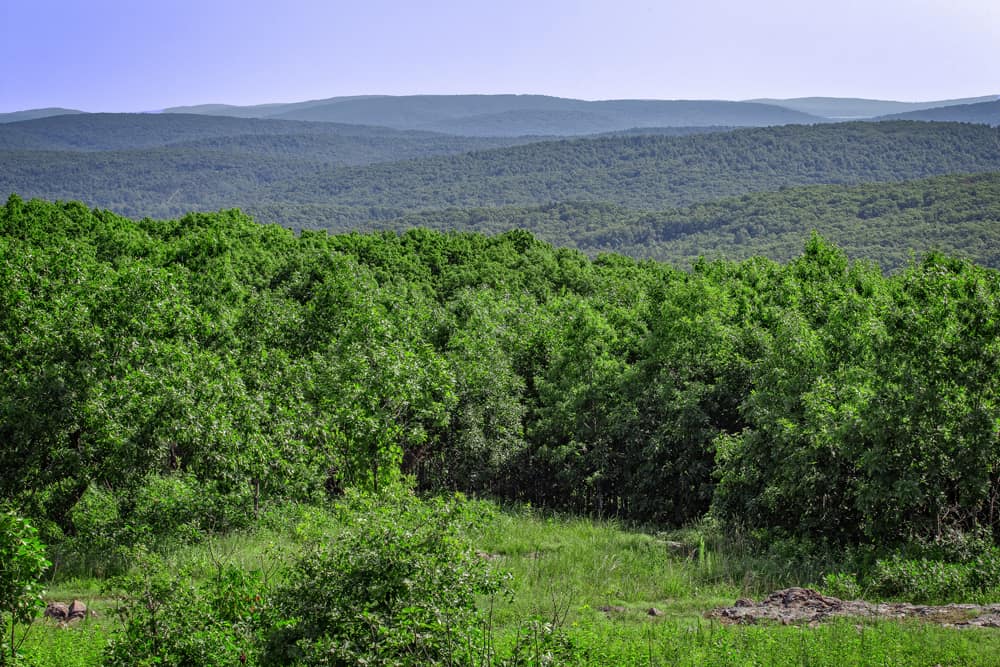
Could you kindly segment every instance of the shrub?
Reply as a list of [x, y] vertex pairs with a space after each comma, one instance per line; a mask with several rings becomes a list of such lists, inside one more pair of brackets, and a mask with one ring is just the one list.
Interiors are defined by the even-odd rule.
[[30, 623], [42, 603], [42, 589], [40, 578], [50, 564], [45, 557], [44, 546], [37, 537], [37, 532], [29, 522], [10, 511], [0, 512], [0, 628], [3, 632], [3, 640], [0, 644], [0, 666], [16, 661], [19, 645], [14, 632], [15, 625]]
[[476, 607], [477, 596], [497, 593], [500, 582], [471, 549], [466, 537], [467, 528], [483, 518], [477, 507], [458, 498], [423, 502], [407, 493], [397, 493], [381, 500], [361, 495], [350, 495], [341, 509], [348, 526], [337, 538], [302, 557], [293, 567], [287, 582], [274, 596], [274, 628], [264, 655], [264, 664], [355, 665], [420, 665], [467, 664], [485, 652], [481, 619]]
[[897, 554], [889, 558], [877, 560], [867, 578], [870, 586], [874, 592], [889, 597], [905, 598], [914, 602], [953, 602], [995, 593], [1000, 587], [1000, 548], [993, 547], [982, 551], [963, 562], [954, 562], [926, 557], [910, 558]]
[[122, 621], [122, 628], [106, 647], [103, 664], [109, 667], [182, 667], [208, 665], [255, 665], [260, 621], [267, 594], [265, 579], [259, 572], [243, 570], [234, 566], [220, 565], [214, 578], [200, 584], [184, 573], [170, 572], [156, 557], [148, 557], [134, 573], [113, 580], [111, 587], [119, 597], [118, 613]]
[[130, 554], [138, 547], [162, 553], [180, 545], [198, 542], [207, 534], [248, 525], [252, 515], [248, 492], [220, 493], [211, 484], [200, 482], [191, 475], [176, 474], [167, 476], [151, 475], [130, 494], [117, 495], [92, 484], [69, 513], [76, 533], [59, 545], [60, 565], [66, 570], [103, 576], [122, 572], [128, 567]]
[[890, 558], [877, 561], [870, 577], [872, 588], [876, 593], [890, 597], [905, 598], [910, 601], [920, 603], [949, 602], [966, 597], [971, 591], [971, 581], [972, 567], [967, 564], [925, 559], [907, 559], [896, 555]]

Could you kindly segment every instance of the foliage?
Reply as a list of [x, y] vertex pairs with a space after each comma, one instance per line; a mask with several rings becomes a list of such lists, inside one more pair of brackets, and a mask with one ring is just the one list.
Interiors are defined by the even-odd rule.
[[37, 532], [28, 521], [9, 510], [0, 511], [0, 630], [3, 634], [0, 644], [0, 666], [17, 661], [19, 647], [24, 636], [19, 641], [16, 635], [16, 626], [20, 624], [30, 624], [41, 606], [43, 589], [40, 579], [50, 564], [46, 559], [44, 546], [38, 539]]
[[140, 568], [133, 573], [111, 580], [107, 586], [118, 595], [118, 614], [123, 625], [105, 648], [103, 665], [130, 666], [164, 665], [175, 666], [257, 664], [256, 640], [266, 600], [267, 586], [262, 573], [220, 563], [214, 576], [207, 581], [198, 582], [183, 573], [171, 572], [155, 557], [145, 556]]
[[797, 538], [821, 548], [874, 543], [888, 548], [952, 534], [998, 534], [1000, 398], [1000, 280], [994, 271], [934, 252], [890, 277], [814, 235], [794, 262], [700, 260], [689, 272], [611, 254], [590, 259], [578, 252], [550, 247], [522, 230], [493, 236], [419, 231], [334, 235], [261, 226], [237, 211], [134, 222], [78, 205], [12, 199], [0, 211], [0, 361], [8, 371], [0, 379], [0, 497], [23, 507], [61, 554], [114, 554], [114, 545], [143, 544], [160, 551], [212, 531], [245, 525], [275, 503], [316, 501], [353, 487], [377, 491], [412, 473], [424, 489], [457, 489], [586, 513], [674, 525], [697, 521], [709, 510], [769, 541]]
[[222, 494], [214, 484], [199, 482], [193, 475], [176, 473], [171, 475], [151, 475], [132, 493], [112, 493], [91, 484], [69, 514], [75, 532], [59, 546], [55, 557], [64, 574], [81, 572], [104, 576], [121, 572], [128, 567], [130, 554], [138, 547], [161, 553], [202, 540], [208, 535], [221, 533], [248, 526], [253, 518], [248, 498], [250, 489], [241, 489], [239, 493]]
[[294, 565], [286, 583], [274, 595], [275, 624], [264, 657], [264, 664], [350, 665], [355, 664], [464, 664], [478, 661], [485, 648], [481, 616], [476, 607], [478, 598], [499, 592], [499, 580], [472, 551], [466, 533], [470, 525], [482, 520], [476, 508], [458, 499], [423, 501], [402, 494], [383, 499], [351, 494], [344, 517], [350, 521], [346, 531], [332, 542], [305, 553]]

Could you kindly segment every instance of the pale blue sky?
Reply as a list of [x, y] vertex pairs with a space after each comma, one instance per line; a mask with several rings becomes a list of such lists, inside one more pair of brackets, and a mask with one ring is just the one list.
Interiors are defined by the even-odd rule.
[[461, 0], [394, 1], [246, 0], [0, 0], [0, 112], [48, 106], [74, 107], [89, 111], [142, 111], [184, 104], [285, 102], [355, 94], [535, 93], [584, 98], [735, 99], [821, 95], [926, 100], [1000, 93], [1000, 0], [840, 0], [818, 3], [807, 0], [689, 0], [685, 2], [628, 0]]

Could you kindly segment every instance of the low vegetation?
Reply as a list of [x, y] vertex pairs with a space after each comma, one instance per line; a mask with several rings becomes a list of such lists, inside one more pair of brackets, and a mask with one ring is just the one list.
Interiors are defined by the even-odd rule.
[[1000, 636], [990, 629], [954, 630], [932, 623], [887, 621], [872, 617], [841, 619], [818, 625], [725, 625], [705, 617], [705, 611], [792, 584], [821, 586], [818, 563], [782, 561], [707, 525], [666, 533], [636, 531], [615, 522], [566, 517], [522, 506], [503, 510], [491, 504], [454, 498], [422, 501], [397, 486], [375, 497], [354, 493], [325, 509], [286, 505], [270, 509], [256, 529], [221, 536], [159, 556], [143, 555], [133, 573], [102, 584], [87, 576], [55, 585], [55, 596], [83, 598], [98, 614], [65, 629], [39, 620], [28, 637], [23, 654], [42, 665], [336, 664], [659, 665], [806, 664], [995, 665]]

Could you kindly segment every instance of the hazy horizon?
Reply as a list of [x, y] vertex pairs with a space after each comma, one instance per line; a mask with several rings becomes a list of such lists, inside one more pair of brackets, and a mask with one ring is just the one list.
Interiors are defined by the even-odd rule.
[[154, 111], [169, 107], [205, 104], [243, 105], [292, 102], [355, 95], [465, 94], [539, 94], [588, 100], [631, 99], [747, 100], [756, 98], [843, 97], [915, 102], [974, 97], [1000, 93], [989, 63], [1000, 61], [1000, 5], [982, 0], [886, 0], [875, 5], [859, 0], [816, 6], [785, 0], [742, 2], [707, 0], [697, 6], [629, 0], [614, 2], [555, 0], [538, 4], [520, 0], [499, 4], [443, 0], [419, 6], [387, 0], [360, 2], [292, 1], [279, 6], [257, 0], [206, 2], [178, 0], [167, 6], [100, 0], [85, 4], [63, 1], [8, 3], [0, 12], [5, 28], [0, 55], [8, 65], [0, 76], [0, 113], [55, 106], [92, 111]]

